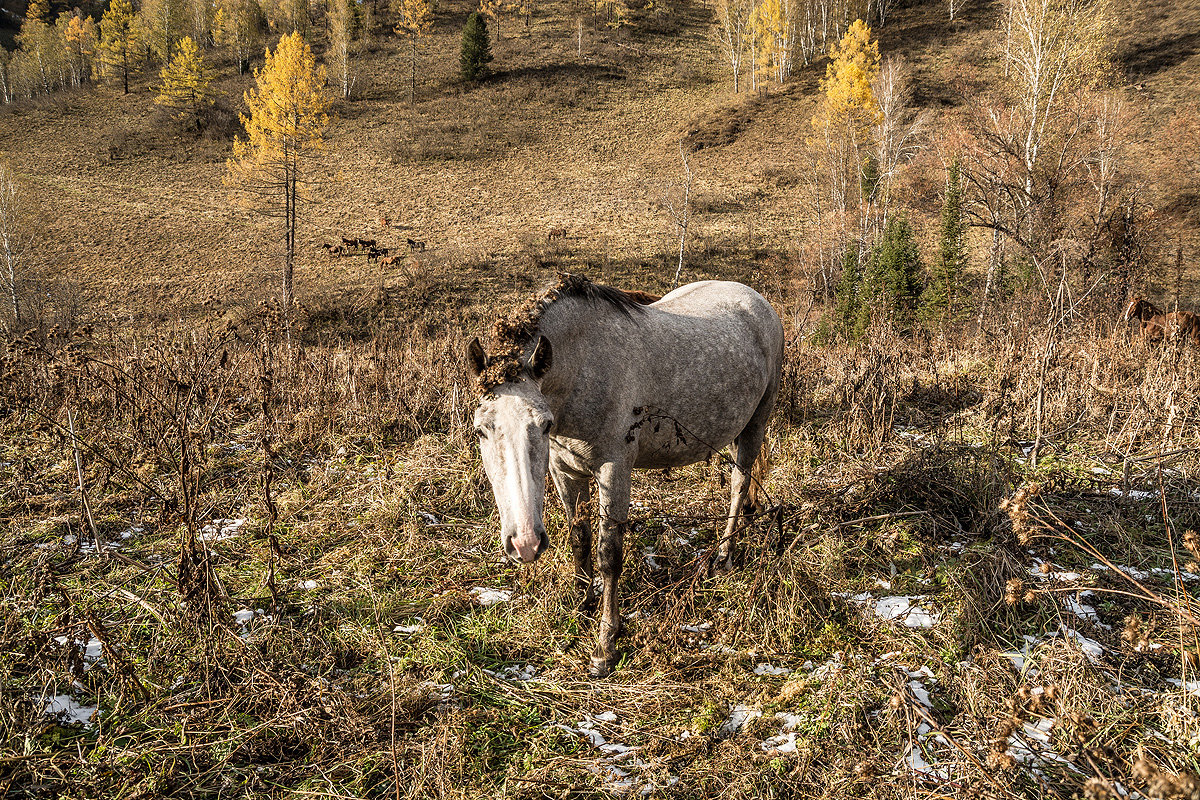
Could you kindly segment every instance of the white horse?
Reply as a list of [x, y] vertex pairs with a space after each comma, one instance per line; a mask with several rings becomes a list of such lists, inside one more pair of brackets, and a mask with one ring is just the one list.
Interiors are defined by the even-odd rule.
[[737, 282], [704, 281], [686, 285], [645, 306], [642, 293], [627, 293], [568, 275], [555, 287], [494, 326], [492, 351], [487, 354], [477, 338], [468, 345], [469, 361], [483, 395], [473, 417], [483, 462], [500, 512], [502, 548], [516, 562], [531, 563], [549, 544], [543, 523], [544, 478], [548, 468], [566, 513], [583, 609], [594, 609], [590, 481], [595, 478], [602, 529], [597, 553], [603, 584], [598, 642], [591, 659], [591, 674], [606, 676], [614, 665], [620, 621], [617, 593], [629, 507], [631, 469], [677, 467], [702, 460], [732, 443], [735, 450], [728, 521], [715, 558], [720, 568], [732, 565], [733, 536], [746, 507], [752, 466], [760, 450], [780, 384], [784, 332], [777, 313], [759, 293]]

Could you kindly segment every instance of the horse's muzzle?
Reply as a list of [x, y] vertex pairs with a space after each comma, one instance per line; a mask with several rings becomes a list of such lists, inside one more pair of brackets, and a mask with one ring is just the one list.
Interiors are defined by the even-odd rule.
[[548, 538], [544, 530], [540, 526], [530, 532], [504, 537], [503, 546], [506, 553], [511, 559], [519, 563], [533, 563], [548, 546]]

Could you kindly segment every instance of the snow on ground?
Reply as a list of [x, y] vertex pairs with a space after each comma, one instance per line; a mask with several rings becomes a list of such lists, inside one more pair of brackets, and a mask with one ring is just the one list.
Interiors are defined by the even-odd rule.
[[926, 600], [926, 596], [892, 596], [876, 598], [870, 592], [851, 596], [839, 594], [850, 602], [870, 608], [875, 615], [883, 619], [897, 621], [910, 628], [932, 628], [940, 619], [940, 613], [930, 611], [918, 605], [913, 601]]
[[87, 726], [91, 726], [93, 717], [98, 711], [98, 706], [90, 706], [82, 705], [69, 695], [54, 695], [46, 699], [46, 704], [44, 708], [44, 713], [51, 716], [58, 716], [67, 724], [79, 722]]
[[198, 540], [205, 542], [214, 542], [229, 539], [239, 534], [243, 526], [248, 522], [246, 518], [238, 519], [214, 519], [200, 529]]
[[721, 731], [724, 735], [729, 736], [737, 732], [748, 722], [762, 716], [761, 710], [748, 706], [739, 704], [731, 708], [728, 716], [721, 726]]
[[499, 603], [511, 601], [512, 591], [493, 588], [476, 586], [472, 588], [470, 592], [482, 606], [491, 606]]
[[793, 671], [787, 668], [775, 666], [765, 662], [758, 662], [752, 671], [757, 675], [774, 676], [781, 676], [788, 675]]
[[[636, 792], [643, 796], [650, 795], [660, 787], [643, 773], [650, 765], [637, 754], [640, 748], [609, 740], [605, 733], [612, 737], [613, 732], [624, 728], [614, 712], [606, 711], [595, 715], [587, 715], [574, 726], [559, 724], [555, 727], [575, 735], [583, 737], [596, 752], [596, 757], [589, 766], [592, 772], [602, 777], [604, 789], [619, 794]], [[668, 784], [676, 783], [679, 778], [672, 776], [668, 779]]]

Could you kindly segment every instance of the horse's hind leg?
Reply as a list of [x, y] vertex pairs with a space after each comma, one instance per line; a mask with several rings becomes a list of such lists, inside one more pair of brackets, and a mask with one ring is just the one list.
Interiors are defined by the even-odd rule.
[[727, 525], [720, 541], [713, 565], [716, 570], [730, 570], [733, 565], [733, 545], [740, 519], [744, 516], [751, 487], [753, 465], [759, 454], [765, 437], [768, 422], [777, 394], [777, 387], [771, 387], [761, 401], [750, 421], [734, 441], [735, 455], [731, 478], [731, 499]]
[[590, 478], [570, 475], [551, 468], [551, 476], [564, 508], [575, 567], [575, 577], [576, 585], [581, 594], [579, 610], [589, 613], [596, 608], [597, 600], [593, 580], [591, 508]]

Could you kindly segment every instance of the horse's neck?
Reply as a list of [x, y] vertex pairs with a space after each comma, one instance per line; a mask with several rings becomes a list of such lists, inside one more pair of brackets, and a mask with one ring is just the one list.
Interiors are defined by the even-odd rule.
[[553, 349], [553, 365], [541, 389], [552, 407], [557, 411], [575, 392], [577, 386], [582, 382], [591, 382], [592, 376], [613, 374], [617, 365], [613, 361], [625, 358], [629, 355], [606, 346], [612, 340], [605, 334], [621, 324], [621, 312], [603, 303], [584, 302], [576, 298], [567, 298], [547, 309], [539, 322], [539, 333], [550, 341]]

